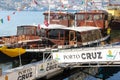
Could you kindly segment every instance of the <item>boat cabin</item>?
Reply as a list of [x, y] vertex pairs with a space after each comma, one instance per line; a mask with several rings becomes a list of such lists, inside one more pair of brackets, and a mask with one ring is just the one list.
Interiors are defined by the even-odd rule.
[[[77, 27], [71, 28], [73, 27], [67, 27], [62, 25], [58, 25], [52, 24], [54, 25], [51, 25], [48, 27], [44, 29], [45, 31], [45, 32], [41, 34], [47, 34], [44, 36], [55, 45], [59, 46], [60, 45], [78, 46], [87, 45], [89, 44], [96, 43], [93, 41], [97, 40], [101, 40], [99, 39], [102, 38], [101, 30], [99, 28], [95, 27]], [[41, 29], [42, 32], [43, 29]]]
[[[108, 23], [107, 22], [108, 15], [107, 12], [101, 11], [94, 11], [84, 12], [83, 11], [79, 12], [72, 13], [66, 12], [50, 12], [50, 20], [50, 24], [58, 24], [63, 25], [68, 27], [75, 26], [90, 26], [99, 27], [103, 29], [106, 27], [107, 27]], [[48, 20], [48, 17], [49, 13], [47, 12], [45, 12], [44, 15], [44, 19], [47, 20]]]
[[107, 12], [99, 11], [93, 11], [89, 12], [85, 13], [87, 12], [81, 12], [75, 13], [75, 15], [77, 26], [90, 26], [99, 27], [103, 29], [106, 27], [107, 27], [108, 23], [107, 25], [107, 20], [108, 16]]
[[37, 35], [36, 30], [37, 32], [37, 27], [32, 25], [26, 25], [22, 26], [17, 26], [17, 35], [27, 35], [36, 36]]
[[[72, 13], [64, 12], [50, 12], [50, 19], [50, 24], [56, 24], [63, 25], [69, 27], [73, 25], [74, 15]], [[47, 12], [45, 12], [44, 15], [44, 20], [48, 20], [48, 15], [49, 13]]]
[[[56, 45], [57, 46], [64, 45], [73, 46], [77, 45], [76, 46], [88, 45], [89, 44], [96, 43], [100, 42], [100, 39], [103, 38], [103, 34], [101, 33], [101, 29], [105, 29], [103, 28], [107, 27], [107, 13], [106, 13], [102, 11], [93, 11], [89, 12], [78, 12], [74, 13], [62, 12], [50, 12], [50, 24], [47, 28], [44, 24], [44, 28], [41, 24], [41, 29], [38, 29], [38, 26], [30, 25], [18, 26], [17, 29], [17, 35], [13, 36], [6, 37], [2, 37], [1, 40], [4, 41], [4, 44], [15, 44], [17, 43], [21, 45], [22, 46], [34, 47], [35, 48], [39, 46], [40, 47], [51, 46], [51, 47]], [[44, 14], [45, 20], [48, 20], [48, 12], [45, 12]]]

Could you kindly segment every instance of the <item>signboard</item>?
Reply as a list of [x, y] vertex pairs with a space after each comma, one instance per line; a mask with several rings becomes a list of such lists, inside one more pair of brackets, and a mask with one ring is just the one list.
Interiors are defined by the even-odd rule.
[[35, 67], [33, 66], [31, 67], [29, 67], [21, 70], [17, 70], [14, 72], [10, 73], [5, 76], [5, 80], [33, 80], [34, 79], [36, 74], [35, 73]]
[[100, 49], [88, 50], [84, 51], [86, 50], [81, 50], [69, 51], [55, 52], [53, 52], [53, 59], [57, 60], [57, 61], [62, 63], [66, 62], [64, 63], [68, 62], [66, 63], [79, 62], [92, 62], [107, 61], [120, 61], [120, 49], [114, 48], [110, 48], [112, 49]]
[[20, 67], [6, 71], [6, 75], [1, 76], [0, 79], [1, 80], [32, 80], [36, 78], [42, 77], [46, 75], [50, 72], [54, 71], [58, 69], [58, 62], [55, 60], [49, 60], [49, 61], [42, 63], [40, 62], [33, 65], [34, 64], [23, 66], [24, 67]]
[[37, 76], [40, 77], [46, 75], [47, 73], [52, 71], [58, 68], [58, 62], [54, 60], [50, 60], [50, 61], [43, 63], [39, 64], [35, 67], [37, 67]]

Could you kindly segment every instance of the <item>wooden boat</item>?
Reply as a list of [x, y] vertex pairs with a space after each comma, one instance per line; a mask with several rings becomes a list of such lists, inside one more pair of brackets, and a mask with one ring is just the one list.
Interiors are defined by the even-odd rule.
[[[2, 42], [0, 43], [9, 44], [8, 46], [14, 48], [20, 47], [26, 49], [42, 49], [48, 47], [52, 49], [55, 48], [69, 48], [87, 46], [98, 46], [99, 43], [108, 39], [109, 35], [108, 36], [104, 30], [108, 27], [107, 24], [107, 13], [102, 11], [93, 11], [89, 12], [79, 12], [75, 13], [61, 12], [51, 12], [50, 15], [50, 23], [46, 25], [39, 25], [40, 29], [38, 29], [38, 26], [32, 25], [17, 26], [17, 35], [13, 36], [2, 37], [0, 38]], [[8, 49], [6, 50], [11, 50], [6, 52], [2, 51], [3, 53], [9, 55], [7, 56], [14, 57], [19, 56], [19, 54], [18, 49]], [[48, 17], [49, 13], [47, 12], [44, 13], [45, 21], [49, 20], [48, 19]], [[24, 54], [25, 52], [25, 50], [20, 50], [23, 52], [20, 54]], [[14, 55], [10, 53], [14, 51]]]
[[[63, 25], [67, 27], [75, 26], [76, 27], [80, 27], [84, 26], [82, 27], [87, 26], [85, 27], [89, 26], [87, 27], [91, 26], [96, 27], [101, 27], [99, 28], [104, 29], [108, 27], [108, 20], [107, 22], [108, 18], [108, 12], [100, 10], [93, 10], [91, 11], [76, 11], [75, 13], [63, 12], [50, 12], [50, 24], [56, 24]], [[48, 18], [49, 12], [45, 12], [44, 15], [44, 19], [47, 20], [48, 20], [49, 16]]]
[[[64, 45], [69, 44], [67, 45], [72, 45], [73, 43], [78, 45], [81, 46], [91, 44], [93, 44], [89, 42], [99, 43], [105, 40], [107, 40], [110, 35], [106, 33], [106, 29], [110, 26], [108, 26], [108, 20], [107, 22], [108, 17], [108, 13], [107, 12], [98, 10], [99, 11], [94, 10], [96, 11], [90, 11], [86, 12], [84, 11], [72, 13], [66, 12], [50, 12], [50, 21], [49, 21], [50, 23], [48, 27], [42, 27], [42, 24], [41, 27], [42, 29], [41, 30], [45, 29], [46, 32], [45, 33], [47, 38], [55, 44], [60, 45]], [[48, 19], [49, 12], [45, 12], [44, 15], [46, 22]], [[71, 38], [76, 39], [74, 40], [70, 40]], [[66, 28], [62, 28], [63, 25]], [[85, 31], [82, 31], [83, 30]]]
[[[103, 41], [107, 39], [109, 37], [107, 36], [102, 36], [101, 29], [97, 27], [89, 26], [85, 27], [87, 26], [75, 27], [68, 27], [61, 25], [56, 24], [53, 24], [49, 25], [49, 27], [42, 27], [42, 31], [44, 29], [46, 34], [45, 37], [46, 38], [51, 42], [53, 43], [51, 44], [47, 43], [53, 48], [53, 47], [57, 47], [57, 48], [61, 46], [61, 47], [65, 48], [66, 47], [70, 47], [68, 48], [73, 47], [88, 46], [92, 46], [94, 44], [98, 44]], [[45, 33], [41, 33], [42, 35]]]

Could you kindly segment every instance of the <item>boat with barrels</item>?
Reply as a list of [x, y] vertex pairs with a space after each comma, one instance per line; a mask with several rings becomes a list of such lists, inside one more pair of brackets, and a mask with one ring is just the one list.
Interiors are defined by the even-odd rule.
[[71, 48], [76, 48], [92, 46], [99, 46], [100, 43], [107, 40], [109, 37], [109, 35], [107, 35], [105, 30], [108, 26], [107, 18], [108, 16], [107, 12], [101, 11], [90, 11], [86, 12], [82, 11], [73, 13], [67, 12], [60, 12], [56, 11], [58, 12], [44, 12], [44, 21], [45, 19], [43, 26], [42, 24], [36, 25], [26, 25], [18, 26], [17, 29], [17, 35], [11, 36], [4, 36], [0, 37], [1, 48], [0, 49], [1, 53], [0, 54], [4, 54], [8, 56], [13, 58], [24, 55], [25, 56], [26, 54], [26, 57], [30, 57], [30, 59], [33, 59], [29, 56], [31, 56], [34, 58], [38, 57], [38, 53], [40, 56], [41, 52], [33, 52], [36, 50], [34, 50], [30, 52], [30, 49], [43, 49], [47, 48], [52, 49], [58, 48], [62, 49]]

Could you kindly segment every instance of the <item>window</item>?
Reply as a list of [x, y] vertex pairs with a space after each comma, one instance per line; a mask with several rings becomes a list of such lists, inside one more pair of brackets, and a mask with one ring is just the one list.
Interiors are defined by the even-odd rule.
[[77, 16], [77, 20], [84, 20], [84, 15], [82, 14], [78, 14]]
[[89, 31], [87, 33], [87, 41], [92, 41], [93, 40], [92, 37], [92, 33], [93, 32]]
[[34, 28], [25, 27], [23, 33], [23, 34], [28, 35], [34, 35], [35, 33]]
[[17, 30], [17, 35], [22, 35], [23, 33], [23, 27], [18, 27]]
[[65, 32], [65, 40], [69, 40], [69, 31], [67, 29]]
[[49, 19], [48, 18], [48, 15], [45, 15], [45, 20]]
[[49, 38], [54, 39], [58, 39], [58, 34], [57, 30], [50, 30], [49, 33]]
[[95, 15], [94, 16], [94, 20], [101, 20], [102, 19], [102, 15], [101, 14], [97, 14]]
[[58, 19], [62, 19], [61, 20], [64, 18], [62, 17], [64, 16], [60, 15], [59, 14]]
[[81, 35], [82, 40], [83, 42], [87, 42], [87, 33], [86, 32], [82, 32]]
[[46, 33], [45, 29], [40, 29], [39, 34], [40, 36], [45, 37], [47, 33]]
[[101, 38], [101, 34], [100, 30], [96, 30], [96, 34], [98, 40], [99, 39]]
[[69, 21], [71, 19], [69, 15], [67, 17]]
[[96, 30], [92, 31], [92, 34], [93, 40], [96, 40], [101, 38], [101, 32], [99, 30]]
[[60, 34], [60, 37], [64, 37], [64, 31], [63, 30], [59, 30]]
[[79, 32], [77, 32], [76, 36], [77, 34], [77, 41], [80, 42], [81, 42], [81, 36]]
[[70, 41], [74, 40], [74, 33], [72, 31], [70, 34]]
[[50, 30], [49, 33], [49, 38], [54, 39], [59, 39], [59, 36], [62, 40], [64, 36], [64, 31], [62, 30], [57, 30], [53, 29], [55, 30]]
[[92, 20], [92, 15], [87, 15], [87, 20]]

